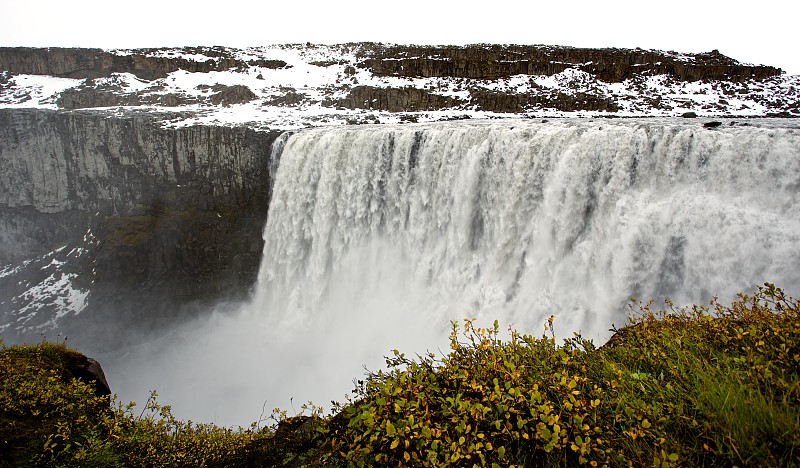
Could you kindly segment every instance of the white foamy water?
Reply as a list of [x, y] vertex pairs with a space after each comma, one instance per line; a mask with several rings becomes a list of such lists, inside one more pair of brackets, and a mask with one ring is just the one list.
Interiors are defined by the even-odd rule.
[[707, 303], [713, 294], [730, 301], [737, 292], [751, 292], [764, 281], [777, 283], [796, 295], [800, 272], [800, 132], [788, 121], [707, 129], [693, 121], [617, 121], [562, 120], [547, 122], [515, 121], [334, 128], [302, 131], [284, 139], [273, 189], [261, 269], [252, 302], [236, 313], [216, 313], [210, 320], [196, 323], [150, 350], [149, 368], [171, 369], [146, 381], [174, 406], [179, 416], [228, 424], [257, 420], [263, 406], [289, 408], [310, 399], [320, 404], [342, 399], [364, 368], [379, 369], [383, 357], [395, 348], [410, 354], [446, 348], [450, 320], [476, 317], [481, 325], [497, 321], [538, 336], [547, 317], [554, 314], [557, 336], [564, 338], [577, 331], [600, 342], [608, 338], [611, 324], [624, 325], [630, 297], [659, 302], [668, 297], [680, 304]]

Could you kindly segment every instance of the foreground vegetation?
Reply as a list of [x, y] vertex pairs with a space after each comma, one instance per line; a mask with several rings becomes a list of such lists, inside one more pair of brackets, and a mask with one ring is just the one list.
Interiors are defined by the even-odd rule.
[[742, 295], [730, 307], [712, 301], [712, 305], [652, 312], [650, 304], [638, 304], [632, 321], [600, 349], [578, 336], [563, 342], [555, 339], [549, 322], [542, 338], [511, 332], [509, 340], [501, 340], [497, 325], [489, 329], [475, 328], [471, 321], [453, 325], [450, 353], [442, 357], [429, 354], [410, 359], [398, 352], [387, 360], [389, 369], [369, 376], [355, 388], [353, 399], [326, 416], [312, 407], [308, 415], [288, 417], [278, 411], [274, 427], [233, 430], [178, 421], [153, 396], [141, 413], [96, 394], [91, 385], [70, 377], [54, 356], [71, 352], [62, 346], [50, 344], [3, 348], [0, 360], [0, 466], [302, 466], [575, 466], [695, 466], [716, 465], [779, 466], [800, 465], [800, 312], [797, 302], [769, 283], [751, 297]]

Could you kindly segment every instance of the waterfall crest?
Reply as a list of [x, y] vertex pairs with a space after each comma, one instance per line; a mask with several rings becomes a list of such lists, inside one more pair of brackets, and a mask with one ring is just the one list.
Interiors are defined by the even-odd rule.
[[588, 337], [606, 339], [611, 324], [623, 325], [629, 298], [671, 299], [677, 303], [705, 303], [715, 294], [726, 297], [768, 281], [792, 288], [800, 282], [800, 134], [796, 129], [758, 126], [728, 126], [712, 129], [678, 121], [604, 121], [564, 120], [548, 123], [513, 121], [302, 130], [288, 138], [281, 153], [264, 237], [266, 242], [254, 306], [274, 322], [301, 328], [313, 322], [345, 320], [354, 308], [367, 308], [360, 317], [381, 317], [375, 322], [413, 316], [437, 326], [464, 317], [495, 319], [535, 334], [552, 313], [563, 336], [578, 330]]

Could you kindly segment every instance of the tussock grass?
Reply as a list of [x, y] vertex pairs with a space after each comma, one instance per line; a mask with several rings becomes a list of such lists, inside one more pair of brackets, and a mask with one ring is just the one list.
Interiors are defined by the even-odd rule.
[[388, 370], [370, 374], [356, 386], [352, 399], [324, 416], [319, 408], [309, 406], [310, 416], [291, 417], [277, 410], [273, 427], [233, 430], [179, 421], [153, 397], [141, 413], [94, 395], [92, 389], [35, 356], [54, 354], [51, 345], [4, 348], [0, 354], [0, 439], [6, 440], [0, 465], [105, 466], [563, 466], [800, 466], [800, 312], [797, 302], [769, 283], [752, 296], [741, 295], [730, 307], [712, 300], [711, 305], [653, 311], [652, 304], [636, 303], [630, 322], [600, 348], [578, 336], [559, 342], [551, 332], [539, 337], [511, 332], [509, 340], [501, 341], [499, 328], [479, 329], [470, 321], [453, 325], [449, 354], [440, 357], [430, 354], [409, 358], [399, 352], [387, 358]]

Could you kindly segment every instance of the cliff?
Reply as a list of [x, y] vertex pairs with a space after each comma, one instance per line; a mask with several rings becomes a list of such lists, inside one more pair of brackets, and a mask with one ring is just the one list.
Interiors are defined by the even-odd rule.
[[203, 59], [197, 60], [180, 56], [172, 56], [168, 53], [169, 49], [138, 49], [129, 53], [116, 53], [99, 49], [63, 48], [37, 48], [18, 47], [14, 48], [0, 48], [0, 69], [22, 74], [47, 75], [72, 78], [91, 78], [107, 77], [114, 73], [131, 73], [144, 80], [150, 80], [166, 77], [169, 73], [179, 70], [194, 72], [203, 72], [218, 71], [256, 66], [267, 68], [279, 68], [287, 66], [286, 62], [278, 60], [243, 60], [233, 57], [229, 51], [220, 47], [191, 47], [183, 49], [186, 54], [203, 54]]
[[[83, 321], [114, 324], [114, 329], [104, 329], [105, 338], [112, 339], [114, 330], [134, 325], [146, 310], [148, 327], [156, 327], [174, 318], [187, 303], [242, 295], [255, 279], [263, 243], [261, 236], [268, 205], [268, 160], [270, 146], [277, 134], [242, 128], [200, 126], [165, 129], [151, 115], [132, 112], [115, 117], [93, 112], [63, 112], [36, 110], [0, 110], [0, 214], [3, 242], [0, 251], [0, 264], [17, 264], [24, 260], [39, 259], [31, 265], [0, 277], [0, 287], [8, 296], [0, 308], [4, 324], [15, 323], [8, 332], [27, 334], [45, 332], [53, 326], [53, 315], [69, 315], [54, 309], [22, 322], [9, 320], [38, 299], [31, 290], [53, 279], [74, 278], [71, 290], [87, 294], [83, 310], [73, 303], [75, 331]], [[62, 245], [70, 248], [53, 253]]]
[[781, 70], [775, 67], [759, 65], [744, 65], [714, 50], [708, 53], [696, 54], [679, 54], [654, 50], [610, 48], [602, 49], [546, 46], [488, 45], [471, 45], [467, 46], [392, 46], [375, 50], [374, 55], [362, 63], [374, 73], [383, 76], [430, 77], [451, 77], [492, 80], [518, 75], [553, 75], [570, 68], [576, 68], [591, 74], [606, 82], [620, 82], [638, 75], [668, 75], [682, 81], [714, 80], [741, 81], [752, 79], [762, 80], [780, 74]]

